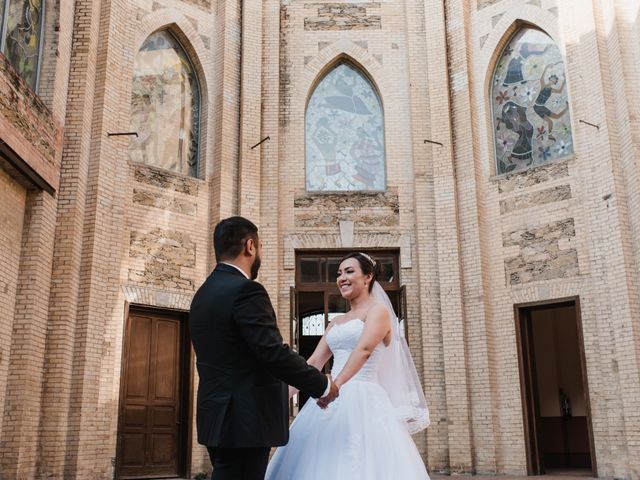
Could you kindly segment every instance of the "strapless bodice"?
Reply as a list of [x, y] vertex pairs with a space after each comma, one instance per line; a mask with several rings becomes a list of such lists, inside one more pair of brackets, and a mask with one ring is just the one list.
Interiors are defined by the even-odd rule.
[[[354, 319], [344, 323], [334, 324], [328, 332], [326, 337], [327, 343], [333, 354], [334, 358], [333, 365], [331, 373], [334, 378], [338, 375], [345, 365], [351, 353], [358, 343], [364, 327], [364, 322], [359, 319]], [[383, 342], [379, 342], [381, 343], [376, 347], [367, 361], [360, 370], [350, 381], [356, 380], [374, 382], [378, 381], [377, 369], [380, 357], [385, 347]]]

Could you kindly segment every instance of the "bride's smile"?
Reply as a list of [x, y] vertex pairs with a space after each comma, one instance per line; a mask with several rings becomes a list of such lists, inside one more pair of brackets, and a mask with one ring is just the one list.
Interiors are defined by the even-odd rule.
[[341, 294], [346, 300], [352, 300], [360, 296], [362, 292], [366, 289], [371, 281], [372, 274], [364, 274], [358, 262], [355, 258], [348, 258], [342, 262], [337, 272], [337, 279], [336, 281]]

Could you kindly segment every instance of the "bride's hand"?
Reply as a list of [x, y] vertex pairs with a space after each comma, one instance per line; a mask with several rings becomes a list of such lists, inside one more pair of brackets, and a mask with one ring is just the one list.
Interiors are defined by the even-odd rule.
[[331, 375], [326, 375], [330, 383], [330, 388], [329, 392], [326, 396], [321, 398], [317, 400], [317, 404], [322, 410], [326, 409], [328, 405], [336, 399], [339, 395], [339, 388], [337, 384], [332, 379]]

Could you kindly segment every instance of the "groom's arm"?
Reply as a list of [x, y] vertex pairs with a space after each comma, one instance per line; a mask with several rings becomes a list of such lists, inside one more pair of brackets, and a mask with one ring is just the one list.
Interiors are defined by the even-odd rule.
[[308, 393], [315, 398], [322, 397], [328, 388], [328, 378], [312, 366], [308, 365], [304, 358], [293, 351], [284, 343], [276, 322], [275, 314], [268, 295], [263, 286], [256, 282], [251, 281], [244, 285], [234, 305], [233, 316], [248, 346], [262, 365], [273, 375], [288, 384]]

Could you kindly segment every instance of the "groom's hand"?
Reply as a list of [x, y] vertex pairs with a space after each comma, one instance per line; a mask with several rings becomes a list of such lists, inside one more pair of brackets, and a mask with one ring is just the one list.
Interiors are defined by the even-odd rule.
[[322, 409], [326, 409], [329, 404], [333, 401], [339, 396], [339, 388], [332, 378], [330, 374], [328, 374], [327, 377], [330, 387], [329, 391], [327, 395], [317, 400], [318, 406]]

